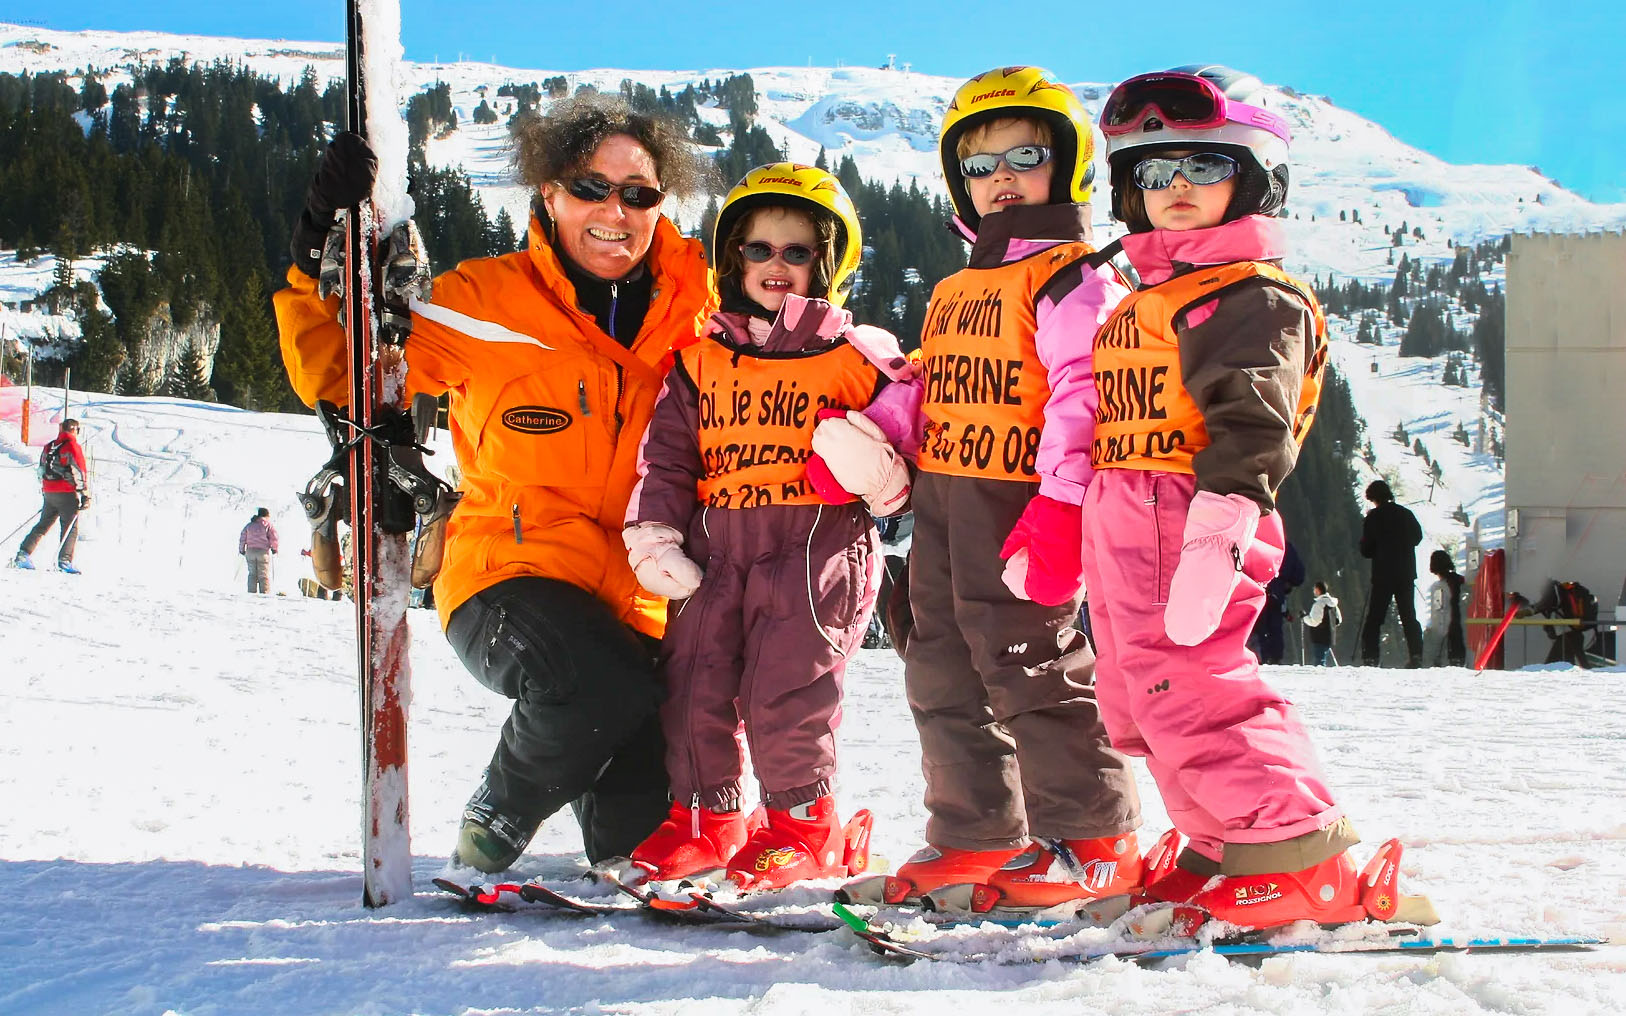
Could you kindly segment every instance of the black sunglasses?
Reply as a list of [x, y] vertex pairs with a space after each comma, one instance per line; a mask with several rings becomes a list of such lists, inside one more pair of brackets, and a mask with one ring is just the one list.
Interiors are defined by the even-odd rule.
[[1016, 172], [1027, 172], [1045, 164], [1052, 157], [1052, 149], [1042, 145], [1031, 144], [1013, 147], [1002, 153], [978, 153], [970, 155], [960, 160], [960, 168], [965, 178], [982, 178], [993, 174], [1002, 161]]
[[814, 248], [801, 244], [790, 244], [778, 249], [763, 241], [751, 241], [741, 245], [739, 249], [742, 256], [748, 261], [754, 263], [765, 263], [770, 261], [777, 253], [787, 265], [798, 266], [807, 264], [816, 258], [818, 253]]
[[623, 205], [629, 208], [645, 210], [657, 207], [665, 197], [665, 193], [655, 187], [640, 185], [615, 185], [603, 179], [592, 177], [582, 177], [565, 181], [565, 188], [571, 195], [581, 200], [596, 203], [604, 203], [613, 193], [618, 194]]

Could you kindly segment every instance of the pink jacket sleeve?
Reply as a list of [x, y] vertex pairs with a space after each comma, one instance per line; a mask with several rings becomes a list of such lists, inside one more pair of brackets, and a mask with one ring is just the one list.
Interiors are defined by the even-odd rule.
[[902, 352], [895, 337], [883, 329], [868, 325], [855, 325], [847, 332], [849, 340], [873, 364], [879, 368], [887, 381], [862, 413], [881, 429], [886, 438], [911, 465], [917, 461], [920, 443], [920, 410], [924, 389], [918, 370]]
[[1082, 260], [1058, 273], [1038, 295], [1036, 303], [1037, 329], [1036, 344], [1039, 360], [1046, 370], [1051, 393], [1044, 409], [1044, 424], [1036, 460], [1041, 495], [1071, 504], [1080, 505], [1093, 474], [1091, 454], [1099, 396], [1093, 378], [1093, 344], [1098, 330], [1129, 291], [1110, 264], [1094, 267]]

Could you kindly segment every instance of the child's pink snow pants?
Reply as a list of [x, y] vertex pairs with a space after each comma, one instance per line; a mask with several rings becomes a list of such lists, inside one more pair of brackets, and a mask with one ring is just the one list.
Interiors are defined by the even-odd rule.
[[1165, 635], [1163, 616], [1172, 576], [1180, 558], [1184, 527], [1196, 483], [1191, 475], [1112, 468], [1097, 471], [1083, 507], [1084, 561], [1091, 625], [1097, 646], [1096, 697], [1113, 746], [1127, 754], [1145, 757], [1174, 825], [1190, 839], [1191, 850], [1221, 862], [1225, 843], [1272, 844], [1325, 828], [1339, 818], [1306, 731], [1291, 703], [1261, 680], [1258, 662], [1245, 644], [1264, 603], [1264, 586], [1277, 572], [1285, 547], [1280, 513], [1261, 517], [1255, 541], [1244, 558], [1242, 575], [1213, 636], [1195, 647], [1178, 646]]

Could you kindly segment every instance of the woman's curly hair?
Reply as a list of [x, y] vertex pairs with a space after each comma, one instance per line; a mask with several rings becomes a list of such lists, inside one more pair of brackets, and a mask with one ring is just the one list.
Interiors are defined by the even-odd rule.
[[544, 114], [529, 113], [517, 119], [511, 128], [513, 145], [512, 162], [520, 181], [532, 188], [584, 174], [598, 146], [607, 138], [620, 133], [632, 137], [652, 155], [661, 189], [680, 198], [694, 194], [710, 185], [712, 172], [695, 150], [682, 123], [670, 117], [634, 112], [622, 98], [595, 92], [583, 92], [553, 103]]

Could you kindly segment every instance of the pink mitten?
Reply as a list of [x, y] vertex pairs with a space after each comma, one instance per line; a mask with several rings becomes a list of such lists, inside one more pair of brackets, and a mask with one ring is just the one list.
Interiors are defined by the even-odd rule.
[[1208, 491], [1198, 491], [1191, 503], [1185, 525], [1181, 555], [1172, 578], [1164, 619], [1166, 635], [1178, 645], [1196, 646], [1215, 632], [1240, 578], [1245, 556], [1254, 539], [1260, 517], [1259, 505], [1241, 494], [1221, 495]]
[[879, 426], [859, 411], [847, 411], [837, 416], [826, 416], [827, 411], [820, 411], [821, 419], [812, 436], [814, 455], [809, 464], [809, 477], [813, 478], [815, 461], [825, 468], [842, 489], [863, 498], [874, 515], [890, 515], [903, 507], [910, 488], [908, 467]]
[[1049, 606], [1061, 605], [1077, 597], [1083, 588], [1081, 507], [1040, 494], [1031, 500], [1004, 543], [1000, 555], [1007, 563], [1001, 577], [1015, 596]]
[[623, 538], [628, 551], [628, 560], [640, 584], [649, 592], [675, 599], [687, 598], [697, 589], [703, 577], [701, 568], [681, 551], [683, 535], [673, 528], [660, 523], [645, 522], [631, 525], [623, 529]]

